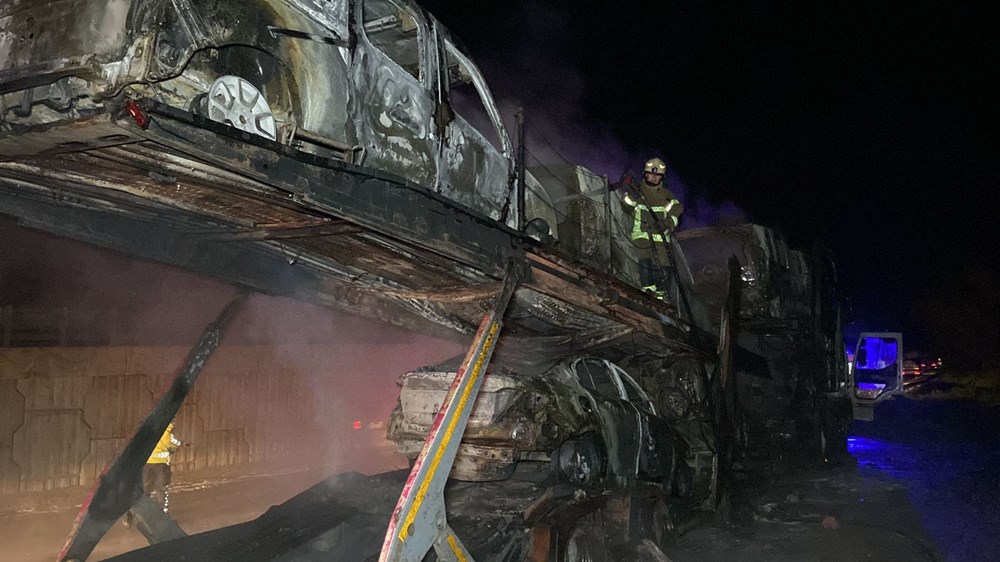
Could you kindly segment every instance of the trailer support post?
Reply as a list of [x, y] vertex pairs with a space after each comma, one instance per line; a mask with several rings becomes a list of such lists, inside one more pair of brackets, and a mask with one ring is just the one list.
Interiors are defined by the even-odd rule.
[[471, 562], [472, 558], [461, 541], [447, 523], [444, 499], [444, 489], [488, 365], [501, 331], [503, 317], [520, 277], [520, 264], [515, 262], [509, 269], [491, 310], [484, 315], [477, 332], [417, 458], [390, 519], [380, 556], [380, 562], [420, 562], [432, 546], [440, 560], [453, 562]]

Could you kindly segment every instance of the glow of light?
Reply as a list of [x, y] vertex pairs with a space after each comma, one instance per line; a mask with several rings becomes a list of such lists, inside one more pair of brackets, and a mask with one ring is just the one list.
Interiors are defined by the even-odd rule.
[[886, 384], [876, 383], [859, 382], [857, 385], [858, 389], [863, 390], [876, 391], [881, 390], [885, 388]]
[[353, 429], [358, 430], [362, 429], [362, 422], [359, 420], [355, 420], [352, 425]]

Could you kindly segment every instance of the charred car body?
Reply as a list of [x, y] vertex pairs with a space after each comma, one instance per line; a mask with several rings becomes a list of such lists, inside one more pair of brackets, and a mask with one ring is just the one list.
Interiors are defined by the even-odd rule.
[[[517, 464], [539, 464], [544, 471], [550, 467], [565, 480], [580, 485], [625, 488], [640, 480], [669, 486], [673, 481], [679, 442], [665, 420], [658, 416], [654, 405], [633, 378], [614, 363], [592, 356], [521, 366], [516, 370], [496, 365], [485, 378], [451, 473], [454, 479], [469, 481], [501, 480], [512, 476]], [[400, 400], [390, 419], [388, 438], [395, 442], [397, 451], [412, 459], [416, 457], [455, 377], [458, 361], [452, 361], [439, 366], [407, 373], [398, 380], [401, 388]]]
[[732, 256], [739, 266], [741, 286], [739, 306], [739, 349], [753, 353], [737, 360], [736, 367], [744, 375], [738, 378], [737, 390], [742, 413], [739, 432], [748, 443], [764, 450], [781, 445], [772, 441], [778, 439], [810, 454], [820, 452], [830, 459], [846, 456], [846, 435], [850, 404], [847, 398], [847, 371], [843, 349], [834, 262], [828, 252], [818, 245], [805, 251], [789, 249], [780, 234], [765, 226], [749, 225], [703, 228], [679, 232], [677, 236], [691, 265], [695, 292], [709, 309], [711, 318], [719, 319], [729, 285], [726, 262]]
[[96, 114], [117, 97], [147, 97], [300, 149], [378, 168], [431, 188], [487, 216], [513, 224], [508, 190], [513, 167], [511, 144], [481, 73], [441, 23], [408, 0], [268, 0], [201, 3], [184, 0], [68, 0], [59, 2], [10, 2], [0, 9], [0, 121], [7, 130]]

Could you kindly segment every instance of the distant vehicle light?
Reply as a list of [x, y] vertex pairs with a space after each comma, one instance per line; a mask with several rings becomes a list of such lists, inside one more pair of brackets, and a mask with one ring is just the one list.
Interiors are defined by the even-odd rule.
[[362, 429], [362, 422], [359, 420], [355, 420], [352, 425], [353, 429], [358, 430]]

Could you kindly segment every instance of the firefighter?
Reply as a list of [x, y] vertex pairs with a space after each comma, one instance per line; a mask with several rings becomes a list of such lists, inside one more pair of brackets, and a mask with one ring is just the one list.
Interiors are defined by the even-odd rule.
[[[171, 481], [171, 475], [170, 462], [172, 454], [184, 443], [172, 434], [175, 425], [172, 420], [160, 438], [143, 468], [142, 474], [143, 492], [147, 495], [158, 505], [163, 509], [164, 513], [169, 513], [169, 485]], [[131, 526], [134, 520], [130, 511], [124, 522], [126, 526]]]
[[171, 479], [171, 473], [170, 464], [171, 456], [183, 443], [173, 435], [174, 422], [170, 422], [166, 430], [157, 443], [143, 470], [143, 485], [145, 493], [151, 497], [162, 508], [165, 513], [169, 513], [169, 493], [168, 489]]
[[[640, 282], [644, 290], [652, 292], [659, 298], [663, 298], [670, 281], [669, 273], [671, 266], [665, 244], [670, 244], [670, 234], [678, 225], [680, 216], [683, 212], [683, 206], [673, 193], [665, 185], [666, 164], [660, 158], [654, 158], [645, 163], [642, 181], [637, 185], [633, 184], [630, 176], [626, 175], [616, 188], [623, 193], [622, 201], [626, 209], [633, 217], [630, 235], [632, 243], [638, 248]], [[655, 220], [653, 213], [660, 220]]]

